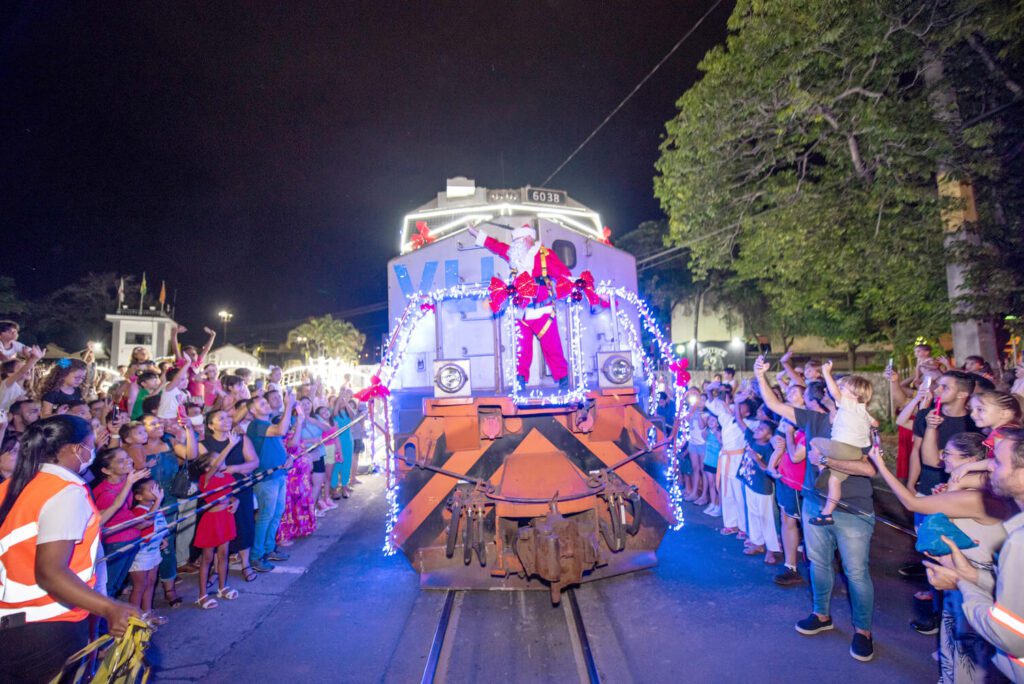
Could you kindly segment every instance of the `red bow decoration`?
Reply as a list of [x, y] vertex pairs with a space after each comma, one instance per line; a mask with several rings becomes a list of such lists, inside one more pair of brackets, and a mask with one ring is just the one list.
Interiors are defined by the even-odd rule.
[[537, 283], [529, 273], [523, 272], [516, 277], [510, 285], [496, 277], [492, 277], [489, 287], [489, 303], [492, 313], [496, 314], [500, 312], [503, 306], [509, 298], [512, 298], [513, 304], [518, 307], [523, 307], [536, 297], [538, 289]]
[[669, 365], [669, 370], [675, 374], [676, 378], [676, 386], [687, 386], [691, 379], [691, 376], [687, 370], [688, 366], [688, 358], [682, 358]]
[[607, 245], [612, 246], [611, 237], [612, 232], [609, 227], [605, 226], [603, 229], [603, 238], [602, 242]]
[[358, 401], [366, 402], [376, 398], [383, 398], [390, 395], [390, 391], [381, 381], [378, 375], [371, 376], [371, 384], [353, 395]]
[[573, 301], [581, 301], [585, 296], [591, 307], [599, 304], [606, 308], [610, 306], [609, 302], [601, 297], [596, 291], [594, 278], [591, 271], [587, 270], [582, 272], [578, 278], [572, 284], [571, 297]]
[[425, 312], [430, 311], [436, 311], [436, 307], [434, 303], [427, 302], [421, 305], [420, 309]]
[[430, 232], [429, 226], [423, 221], [417, 221], [415, 225], [418, 233], [412, 236], [411, 241], [413, 249], [418, 249], [430, 243], [434, 242], [435, 238], [429, 234]]

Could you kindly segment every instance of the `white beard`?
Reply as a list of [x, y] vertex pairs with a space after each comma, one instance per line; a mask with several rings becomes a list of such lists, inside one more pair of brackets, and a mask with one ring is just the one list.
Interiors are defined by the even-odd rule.
[[508, 251], [508, 259], [512, 268], [518, 272], [532, 272], [534, 264], [534, 251], [533, 247], [528, 247], [524, 239], [516, 239], [510, 245]]

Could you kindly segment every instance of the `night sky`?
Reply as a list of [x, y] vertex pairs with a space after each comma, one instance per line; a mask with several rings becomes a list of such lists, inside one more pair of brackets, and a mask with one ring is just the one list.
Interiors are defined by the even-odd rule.
[[[177, 293], [177, 318], [195, 329], [217, 323], [216, 312], [225, 306], [236, 314], [229, 336], [282, 338], [288, 327], [270, 325], [384, 301], [386, 261], [397, 253], [400, 217], [442, 191], [446, 177], [465, 174], [487, 188], [539, 185], [706, 11], [714, 0], [548, 2], [125, 3], [21, 3], [4, 11], [0, 55], [0, 224], [4, 248], [2, 274], [13, 276], [24, 296], [38, 296], [92, 271], [146, 272], [153, 293], [162, 279]], [[676, 100], [697, 76], [696, 65], [706, 50], [723, 39], [732, 2], [726, 1], [570, 165], [549, 184], [598, 211], [617, 235], [662, 214], [652, 191], [653, 163]], [[384, 331], [385, 317], [380, 314], [351, 319], [374, 338]]]

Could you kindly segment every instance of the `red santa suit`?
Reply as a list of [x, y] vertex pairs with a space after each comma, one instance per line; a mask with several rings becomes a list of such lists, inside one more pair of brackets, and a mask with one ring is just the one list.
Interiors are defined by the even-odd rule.
[[539, 284], [537, 295], [523, 310], [517, 322], [519, 354], [517, 361], [517, 375], [529, 380], [533, 354], [532, 336], [536, 336], [540, 341], [542, 354], [554, 380], [560, 382], [568, 377], [568, 367], [563, 350], [552, 304], [555, 279], [562, 277], [570, 280], [571, 272], [551, 250], [536, 242], [528, 249], [516, 239], [520, 237], [535, 237], [536, 233], [530, 226], [513, 230], [513, 245], [508, 244], [487, 236], [483, 231], [479, 232], [476, 240], [477, 246], [483, 246], [509, 263], [513, 273], [529, 272], [535, 279], [541, 278], [545, 284]]

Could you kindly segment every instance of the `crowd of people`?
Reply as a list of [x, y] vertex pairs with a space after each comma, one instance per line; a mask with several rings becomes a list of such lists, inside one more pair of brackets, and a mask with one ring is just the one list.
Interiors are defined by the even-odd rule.
[[[765, 360], [756, 361], [754, 378], [739, 382], [733, 369], [688, 390], [677, 402], [662, 392], [656, 412], [686, 448], [679, 461], [683, 499], [703, 507], [704, 514], [722, 519], [720, 534], [742, 540], [742, 553], [781, 567], [773, 582], [788, 587], [810, 584], [813, 611], [794, 626], [807, 637], [832, 629], [831, 604], [837, 551], [849, 589], [854, 633], [849, 654], [864, 662], [873, 658], [872, 623], [874, 603], [870, 550], [876, 520], [872, 479], [879, 477], [914, 518], [914, 536], [923, 560], [900, 567], [901, 576], [927, 578], [932, 586], [907, 599], [917, 612], [909, 627], [937, 639], [933, 649], [943, 683], [1024, 681], [1024, 479], [1024, 363], [1002, 378], [981, 358], [968, 357], [959, 368], [919, 344], [914, 372], [905, 380], [890, 367], [885, 374], [898, 415], [896, 423], [909, 433], [893, 465], [882, 452], [877, 420], [866, 410], [876, 390], [869, 379], [855, 375], [835, 376], [830, 361], [810, 360], [796, 367], [785, 354], [773, 383]], [[801, 570], [801, 554], [810, 565], [806, 580]]]
[[343, 387], [327, 388], [317, 377], [286, 389], [280, 368], [272, 367], [266, 379], [255, 379], [248, 369], [223, 374], [207, 357], [216, 335], [208, 328], [204, 347], [179, 344], [178, 335], [188, 332], [180, 325], [174, 335], [172, 356], [153, 360], [147, 347], [137, 347], [117, 378], [101, 377], [90, 350], [80, 358], [62, 358], [40, 373], [41, 349], [19, 344], [17, 323], [2, 321], [0, 325], [0, 564], [4, 574], [0, 599], [0, 663], [18, 681], [49, 681], [66, 659], [100, 631], [123, 635], [130, 617], [144, 614], [151, 625], [166, 624], [169, 611], [155, 611], [157, 589], [167, 610], [183, 605], [176, 587], [190, 574], [198, 584], [197, 608], [209, 610], [240, 597], [228, 580], [236, 568], [239, 581], [251, 582], [289, 558], [287, 547], [308, 534], [359, 484], [360, 457], [366, 452], [366, 409], [355, 398], [347, 377]]
[[[315, 378], [286, 389], [279, 367], [260, 380], [242, 368], [227, 374], [206, 360], [216, 334], [207, 328], [203, 347], [180, 345], [175, 333], [172, 357], [152, 360], [148, 348], [138, 347], [116, 378], [103, 381], [90, 352], [40, 368], [43, 352], [19, 343], [17, 324], [0, 320], [0, 568], [4, 573], [0, 598], [0, 662], [20, 681], [47, 681], [97, 630], [123, 635], [131, 617], [145, 614], [151, 624], [164, 624], [183, 600], [176, 589], [188, 574], [198, 586], [196, 609], [210, 610], [240, 597], [230, 578], [250, 583], [289, 558], [288, 547], [311, 532], [356, 487], [367, 427], [366, 412], [347, 384], [331, 389]], [[810, 583], [812, 611], [794, 627], [807, 637], [833, 629], [831, 605], [838, 553], [852, 603], [852, 657], [872, 660], [874, 597], [870, 552], [875, 522], [872, 478], [879, 478], [913, 516], [921, 562], [899, 568], [905, 577], [927, 577], [931, 587], [907, 598], [920, 610], [910, 627], [934, 638], [941, 682], [1024, 681], [1024, 422], [1024, 364], [1013, 377], [1000, 377], [982, 360], [971, 356], [958, 368], [921, 346], [913, 374], [885, 373], [903, 432], [894, 464], [881, 452], [877, 420], [867, 411], [877, 388], [864, 376], [836, 374], [830, 361], [793, 365], [786, 354], [773, 381], [766, 361], [758, 359], [753, 378], [741, 382], [732, 369], [676, 398], [659, 394], [656, 413], [686, 447], [679, 462], [683, 497], [721, 522], [720, 534], [742, 541], [742, 553], [779, 567], [773, 582], [789, 588]], [[800, 554], [809, 564], [806, 580]]]

